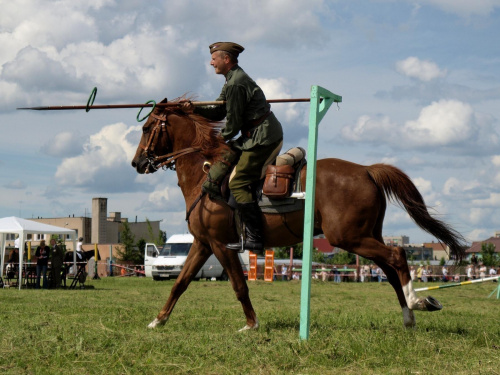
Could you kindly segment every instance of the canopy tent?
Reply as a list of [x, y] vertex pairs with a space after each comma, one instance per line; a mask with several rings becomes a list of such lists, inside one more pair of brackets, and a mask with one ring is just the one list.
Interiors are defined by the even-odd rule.
[[[28, 234], [55, 234], [70, 235], [73, 242], [73, 248], [76, 249], [76, 231], [71, 229], [64, 228], [15, 217], [6, 217], [0, 219], [0, 250], [1, 258], [0, 277], [3, 277], [5, 256], [6, 234], [19, 234], [19, 289], [21, 288], [22, 282], [22, 266], [26, 239]], [[74, 262], [76, 265], [76, 252], [74, 252]]]

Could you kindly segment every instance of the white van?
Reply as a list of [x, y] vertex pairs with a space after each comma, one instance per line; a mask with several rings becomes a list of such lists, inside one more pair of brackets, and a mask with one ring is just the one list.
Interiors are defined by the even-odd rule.
[[[146, 276], [151, 277], [155, 280], [177, 278], [183, 267], [194, 239], [191, 234], [177, 234], [171, 236], [163, 246], [159, 250], [154, 243], [147, 243], [145, 247], [144, 263]], [[228, 277], [222, 266], [215, 256], [212, 254], [195, 277], [195, 280], [202, 278], [222, 280], [228, 280]], [[248, 272], [249, 262], [249, 254], [247, 250], [246, 252], [239, 254], [240, 259], [244, 272]]]

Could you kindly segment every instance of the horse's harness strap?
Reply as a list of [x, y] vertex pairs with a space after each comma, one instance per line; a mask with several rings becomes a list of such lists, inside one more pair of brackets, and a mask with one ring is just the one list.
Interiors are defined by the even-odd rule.
[[189, 222], [189, 218], [191, 213], [199, 202], [203, 197], [206, 193], [206, 191], [202, 191], [201, 193], [186, 212], [186, 216], [185, 220]]
[[[139, 146], [147, 153], [154, 151], [155, 146], [160, 136], [162, 129], [166, 126], [167, 122], [167, 114], [157, 114], [153, 113], [149, 116], [157, 120], [152, 130], [148, 139], [147, 145], [145, 147], [141, 145]], [[153, 155], [154, 157], [153, 161], [158, 164], [154, 167], [157, 169], [166, 166], [172, 166], [179, 157], [192, 153], [202, 151], [198, 148], [187, 148], [160, 156]]]
[[197, 148], [187, 148], [175, 152], [160, 156], [156, 157], [154, 161], [158, 162], [165, 160], [156, 167], [160, 168], [166, 165], [174, 163], [179, 157], [192, 153], [201, 151], [201, 149]]
[[165, 114], [161, 115], [151, 114], [150, 116], [157, 120], [151, 132], [146, 146], [139, 145], [145, 152], [149, 152], [150, 150], [151, 145], [153, 145], [153, 149], [157, 142], [162, 128], [165, 126], [167, 117]]

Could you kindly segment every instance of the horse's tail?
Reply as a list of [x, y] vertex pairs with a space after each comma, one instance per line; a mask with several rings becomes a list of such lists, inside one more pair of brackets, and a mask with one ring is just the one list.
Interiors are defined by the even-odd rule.
[[367, 172], [378, 188], [391, 200], [397, 201], [407, 212], [415, 223], [421, 228], [434, 236], [448, 246], [451, 252], [459, 261], [463, 258], [465, 251], [465, 239], [460, 234], [445, 223], [431, 216], [428, 211], [427, 207], [419, 191], [407, 175], [402, 171], [394, 166], [383, 164], [375, 164], [367, 167]]

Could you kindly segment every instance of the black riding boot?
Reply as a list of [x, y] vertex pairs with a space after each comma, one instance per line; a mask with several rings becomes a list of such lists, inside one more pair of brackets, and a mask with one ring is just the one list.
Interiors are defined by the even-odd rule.
[[238, 251], [245, 250], [249, 250], [255, 253], [263, 254], [263, 241], [262, 218], [262, 214], [257, 202], [252, 202], [250, 203], [238, 203], [238, 210], [241, 214], [241, 218], [245, 226], [245, 236], [243, 244], [241, 242], [228, 244], [225, 246], [229, 249]]

